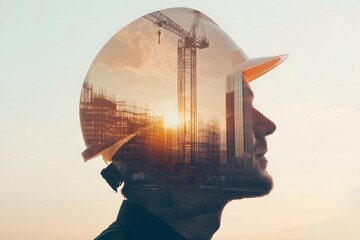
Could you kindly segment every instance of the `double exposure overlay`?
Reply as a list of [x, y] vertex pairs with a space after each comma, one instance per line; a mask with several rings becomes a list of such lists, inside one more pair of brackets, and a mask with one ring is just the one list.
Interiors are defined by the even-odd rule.
[[189, 239], [208, 239], [211, 234], [204, 231], [203, 237], [194, 238], [196, 230], [189, 230], [187, 223], [191, 222], [196, 226], [195, 218], [220, 211], [229, 200], [262, 195], [268, 193], [272, 186], [271, 178], [266, 171], [266, 160], [263, 156], [266, 152], [265, 136], [257, 139], [255, 128], [256, 121], [252, 104], [253, 94], [248, 83], [279, 64], [285, 56], [251, 61], [245, 54], [214, 21], [198, 11], [184, 8], [175, 8], [150, 13], [134, 21], [118, 32], [104, 47], [91, 65], [82, 87], [80, 102], [80, 113], [81, 125], [86, 148], [82, 155], [86, 161], [99, 156], [109, 165], [101, 174], [115, 191], [124, 181], [123, 193], [125, 197], [143, 206], [172, 226]]

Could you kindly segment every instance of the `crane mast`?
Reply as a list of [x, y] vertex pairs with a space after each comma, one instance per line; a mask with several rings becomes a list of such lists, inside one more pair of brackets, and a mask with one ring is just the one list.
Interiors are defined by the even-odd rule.
[[156, 25], [169, 31], [179, 36], [177, 53], [178, 67], [178, 97], [178, 118], [179, 122], [178, 131], [178, 141], [180, 152], [180, 158], [186, 163], [196, 163], [197, 155], [196, 157], [197, 135], [197, 99], [196, 78], [197, 48], [201, 49], [209, 47], [209, 42], [206, 37], [204, 32], [204, 36], [198, 37], [196, 35], [199, 23], [201, 23], [201, 13], [195, 10], [194, 12], [195, 16], [190, 31], [187, 31], [167, 16], [159, 11], [145, 15], [144, 17]]

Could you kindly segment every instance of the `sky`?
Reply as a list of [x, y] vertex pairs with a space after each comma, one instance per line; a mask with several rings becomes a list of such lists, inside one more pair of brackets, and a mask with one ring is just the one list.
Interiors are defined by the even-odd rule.
[[91, 64], [100, 50], [113, 35], [132, 21], [147, 13], [169, 7], [188, 7], [200, 10], [213, 20], [251, 57], [271, 56], [285, 53], [291, 56], [275, 69], [251, 83], [255, 96], [254, 105], [277, 125], [277, 131], [268, 138], [268, 171], [274, 178], [275, 188], [267, 197], [230, 202], [224, 210], [221, 226], [213, 239], [318, 239], [360, 239], [360, 231], [357, 224], [360, 215], [360, 161], [359, 157], [360, 109], [360, 3], [355, 0], [337, 1], [333, 0], [213, 1], [143, 1], [57, 1], [0, 1], [0, 213], [0, 230], [2, 239], [77, 239], [92, 239], [113, 221], [123, 198], [111, 190], [99, 174], [105, 164], [97, 159], [84, 163], [80, 154], [85, 148], [81, 133], [79, 115], [79, 100], [82, 83]]

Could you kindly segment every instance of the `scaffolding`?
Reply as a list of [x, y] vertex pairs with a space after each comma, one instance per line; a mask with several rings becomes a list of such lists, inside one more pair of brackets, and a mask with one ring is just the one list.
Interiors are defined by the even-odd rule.
[[135, 182], [146, 182], [151, 183], [172, 179], [177, 175], [177, 182], [186, 181], [183, 179], [202, 173], [199, 177], [205, 174], [219, 174], [221, 160], [220, 141], [220, 129], [218, 120], [204, 121], [197, 122], [197, 134], [198, 138], [194, 145], [196, 150], [194, 153], [196, 157], [189, 168], [189, 163], [185, 162], [179, 143], [180, 141], [178, 128], [169, 128], [165, 127], [163, 117], [152, 115], [148, 107], [142, 108], [137, 106], [135, 102], [118, 101], [114, 98], [107, 96], [106, 91], [95, 92], [91, 84], [84, 82], [80, 103], [80, 116], [82, 129], [85, 142], [87, 146], [95, 145], [95, 149], [101, 149], [112, 144], [141, 129], [138, 135], [137, 135], [125, 144], [115, 153], [111, 160], [123, 162], [123, 168], [129, 178]]
[[203, 120], [199, 121], [198, 126], [198, 137], [197, 148], [198, 164], [200, 168], [207, 174], [219, 174], [220, 166], [221, 162], [220, 139], [220, 125], [218, 120], [212, 118], [212, 120], [205, 122]]

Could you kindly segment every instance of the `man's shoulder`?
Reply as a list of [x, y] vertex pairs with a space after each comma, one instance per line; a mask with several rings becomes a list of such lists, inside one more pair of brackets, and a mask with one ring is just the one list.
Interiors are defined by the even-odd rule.
[[125, 225], [117, 221], [116, 221], [113, 223], [106, 229], [97, 237], [93, 240], [126, 240], [131, 239], [129, 228]]
[[121, 207], [117, 218], [115, 222], [113, 223], [94, 240], [124, 240], [122, 239], [141, 240], [145, 239], [152, 240], [186, 240], [181, 235], [162, 220], [137, 204], [132, 203], [128, 201], [124, 201]]

